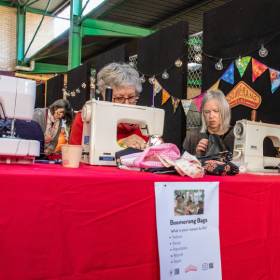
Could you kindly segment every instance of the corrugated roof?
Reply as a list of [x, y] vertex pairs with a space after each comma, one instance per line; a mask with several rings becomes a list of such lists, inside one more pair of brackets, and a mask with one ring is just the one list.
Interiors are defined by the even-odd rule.
[[[90, 17], [92, 18], [132, 25], [142, 27], [160, 29], [183, 20], [188, 21], [190, 34], [196, 33], [202, 31], [202, 27], [203, 13], [207, 11], [231, 1], [229, 0], [142, 0], [107, 0], [91, 13]], [[68, 32], [65, 32], [48, 46], [35, 55], [35, 59], [43, 62], [52, 63], [58, 63], [67, 64], [68, 54]], [[83, 41], [82, 61], [99, 53], [107, 50], [111, 47], [122, 43], [128, 39], [98, 37], [86, 37]], [[67, 1], [52, 0], [61, 5]], [[34, 4], [41, 5], [43, 1], [46, 6], [46, 1], [41, 0]]]

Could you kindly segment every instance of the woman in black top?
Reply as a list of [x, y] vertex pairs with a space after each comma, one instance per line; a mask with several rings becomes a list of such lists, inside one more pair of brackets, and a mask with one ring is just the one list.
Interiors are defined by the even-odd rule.
[[201, 107], [202, 119], [202, 128], [197, 128], [191, 129], [187, 132], [185, 140], [183, 145], [184, 149], [190, 153], [198, 156], [209, 155], [219, 152], [224, 151], [233, 151], [234, 139], [233, 130], [230, 126], [231, 113], [229, 105], [223, 93], [219, 90], [210, 90], [204, 95]]

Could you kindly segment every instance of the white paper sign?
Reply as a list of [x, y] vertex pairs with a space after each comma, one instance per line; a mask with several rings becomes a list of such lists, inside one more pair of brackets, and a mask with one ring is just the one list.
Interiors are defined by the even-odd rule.
[[218, 280], [222, 279], [221, 272], [219, 230], [219, 225], [218, 202], [219, 201], [218, 190], [219, 182], [161, 182], [155, 184], [156, 207], [157, 229], [160, 264], [160, 270], [161, 280], [173, 279], [180, 280]]

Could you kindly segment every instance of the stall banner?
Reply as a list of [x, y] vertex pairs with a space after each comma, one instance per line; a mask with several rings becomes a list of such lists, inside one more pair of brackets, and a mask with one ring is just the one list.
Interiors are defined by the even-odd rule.
[[168, 280], [172, 279], [181, 280], [194, 280], [209, 279], [222, 280], [220, 253], [218, 200], [219, 182], [156, 182], [155, 187], [156, 208], [157, 230], [160, 265], [160, 280]]

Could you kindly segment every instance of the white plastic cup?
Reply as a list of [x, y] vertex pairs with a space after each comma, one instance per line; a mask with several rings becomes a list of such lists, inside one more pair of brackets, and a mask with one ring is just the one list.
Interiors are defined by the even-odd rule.
[[82, 146], [80, 145], [75, 145], [65, 144], [61, 146], [62, 152], [62, 164], [64, 167], [71, 168], [78, 168], [80, 163], [82, 152]]

